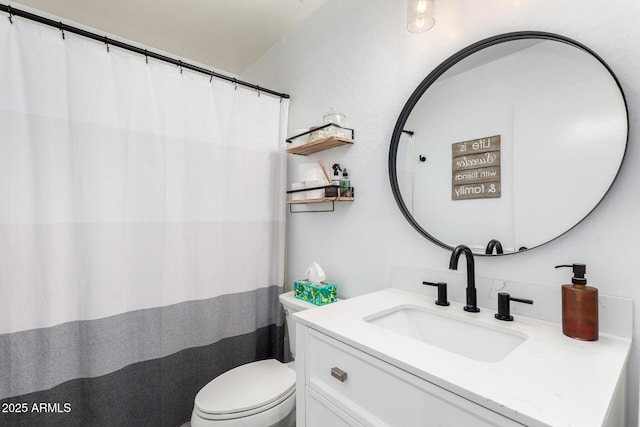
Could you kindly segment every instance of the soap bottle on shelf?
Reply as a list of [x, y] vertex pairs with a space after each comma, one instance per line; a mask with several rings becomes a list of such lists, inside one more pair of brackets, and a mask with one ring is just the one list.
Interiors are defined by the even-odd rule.
[[585, 278], [586, 268], [586, 264], [576, 264], [569, 265], [559, 265], [555, 268], [565, 267], [569, 267], [573, 269], [572, 284], [568, 284], [562, 285], [562, 320], [563, 334], [572, 338], [585, 341], [598, 341], [599, 333], [598, 304], [598, 289], [587, 285], [587, 279]]
[[333, 170], [334, 172], [331, 180], [331, 184], [339, 186], [340, 184], [341, 179], [340, 178], [339, 171], [343, 171], [338, 163], [332, 165]]
[[331, 178], [330, 187], [325, 187], [325, 197], [338, 197], [339, 193], [340, 179], [339, 171], [343, 171], [338, 163], [332, 165], [333, 170], [333, 174]]
[[347, 169], [345, 168], [344, 167], [342, 179], [340, 181], [340, 197], [352, 197], [352, 189], [350, 185], [350, 181]]

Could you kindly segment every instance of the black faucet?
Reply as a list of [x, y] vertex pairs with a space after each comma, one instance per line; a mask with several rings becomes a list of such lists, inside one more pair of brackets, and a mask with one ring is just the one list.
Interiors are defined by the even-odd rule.
[[486, 248], [485, 253], [486, 255], [492, 254], [494, 249], [496, 250], [496, 254], [503, 254], [503, 248], [501, 244], [498, 240], [494, 239], [490, 240]]
[[449, 306], [450, 304], [447, 298], [447, 282], [441, 282], [435, 283], [431, 282], [423, 281], [423, 284], [437, 287], [437, 299], [435, 304], [441, 306]]
[[461, 254], [464, 253], [466, 257], [467, 269], [466, 306], [464, 306], [464, 310], [468, 312], [479, 312], [480, 310], [477, 306], [476, 290], [475, 285], [475, 273], [473, 253], [470, 248], [464, 245], [458, 245], [453, 251], [450, 260], [449, 269], [453, 270], [457, 270], [458, 261]]
[[498, 313], [495, 314], [495, 318], [499, 320], [506, 321], [513, 321], [513, 317], [510, 313], [510, 301], [514, 301], [529, 304], [533, 304], [533, 300], [527, 299], [517, 298], [511, 297], [509, 293], [499, 292], [498, 295]]

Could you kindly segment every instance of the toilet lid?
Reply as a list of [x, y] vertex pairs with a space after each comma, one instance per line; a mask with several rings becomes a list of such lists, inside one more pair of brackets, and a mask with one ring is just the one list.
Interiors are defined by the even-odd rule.
[[227, 415], [243, 413], [265, 406], [282, 399], [294, 392], [296, 379], [295, 372], [274, 358], [246, 364], [226, 372], [211, 381], [197, 393], [195, 400], [195, 407], [201, 413], [213, 416], [220, 415]]

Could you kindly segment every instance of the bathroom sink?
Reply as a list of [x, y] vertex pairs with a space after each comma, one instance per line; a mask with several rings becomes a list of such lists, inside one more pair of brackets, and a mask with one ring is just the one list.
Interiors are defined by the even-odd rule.
[[404, 305], [363, 318], [366, 322], [399, 334], [477, 361], [492, 363], [500, 361], [526, 340], [527, 336], [495, 326], [461, 318], [459, 319], [449, 315], [432, 312], [421, 307]]

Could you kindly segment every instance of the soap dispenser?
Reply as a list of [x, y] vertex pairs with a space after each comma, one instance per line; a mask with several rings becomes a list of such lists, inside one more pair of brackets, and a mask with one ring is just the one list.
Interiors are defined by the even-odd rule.
[[587, 285], [587, 279], [585, 278], [586, 268], [586, 264], [573, 264], [571, 265], [559, 265], [555, 268], [565, 267], [569, 267], [573, 269], [572, 284], [568, 284], [562, 285], [562, 318], [563, 334], [572, 338], [585, 341], [597, 341], [599, 336], [598, 317], [598, 289]]
[[332, 165], [333, 171], [333, 175], [331, 181], [331, 186], [325, 188], [325, 197], [338, 197], [340, 182], [340, 178], [339, 171], [342, 171], [342, 169], [338, 163]]
[[344, 167], [342, 178], [340, 182], [340, 197], [352, 197], [352, 190], [350, 186], [350, 181], [347, 169], [345, 168]]

